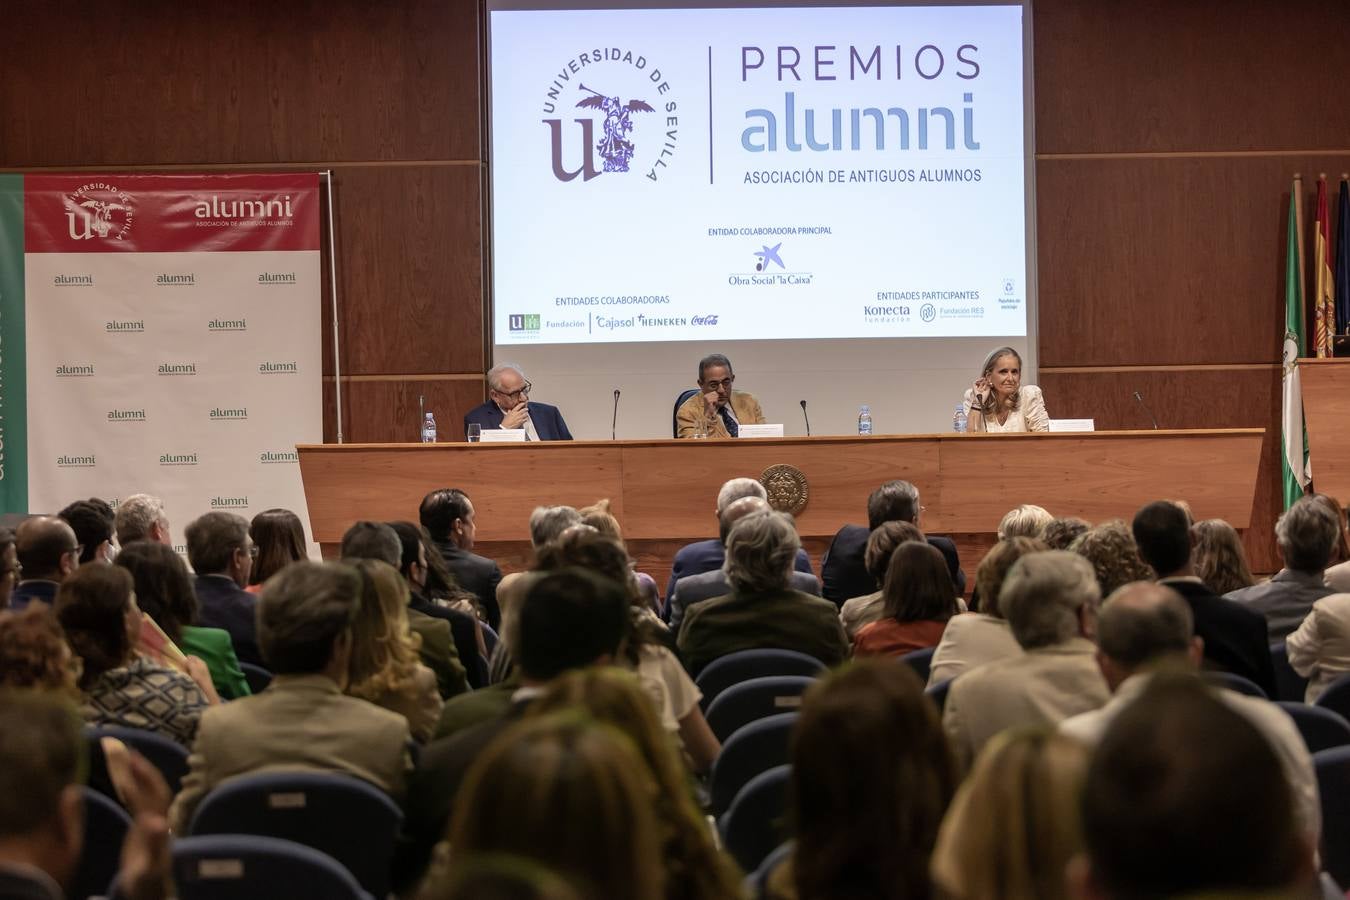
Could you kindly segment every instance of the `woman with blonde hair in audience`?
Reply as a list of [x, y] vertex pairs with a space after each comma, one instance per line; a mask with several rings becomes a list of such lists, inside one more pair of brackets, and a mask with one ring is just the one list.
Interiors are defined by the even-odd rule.
[[1350, 534], [1347, 530], [1346, 512], [1341, 503], [1333, 496], [1322, 493], [1316, 493], [1311, 496], [1335, 514], [1339, 527], [1339, 536], [1333, 547], [1332, 554], [1324, 573], [1324, 584], [1339, 592], [1350, 592]]
[[883, 587], [883, 617], [861, 628], [853, 642], [854, 654], [858, 656], [873, 655], [900, 656], [913, 651], [937, 646], [949, 620], [959, 612], [955, 588], [945, 561], [940, 551], [923, 541], [903, 543], [893, 551]]
[[1087, 749], [1077, 741], [1049, 730], [1007, 731], [993, 739], [982, 752], [944, 819], [932, 860], [932, 878], [940, 896], [949, 900], [1061, 900], [1068, 897], [1064, 875], [1068, 862], [1084, 848], [1078, 802], [1089, 756]]
[[806, 693], [792, 739], [789, 814], [796, 844], [787, 860], [767, 875], [764, 896], [776, 900], [925, 900], [932, 896], [929, 868], [941, 821], [958, 783], [957, 766], [933, 703], [923, 694], [922, 685], [909, 666], [894, 659], [869, 659], [846, 665], [813, 685]]
[[[864, 552], [864, 568], [878, 585], [883, 585], [895, 550], [905, 542], [926, 542], [926, 538], [920, 529], [911, 522], [899, 521], [889, 521], [881, 524], [871, 531]], [[855, 639], [859, 630], [868, 625], [881, 619], [885, 614], [884, 590], [879, 589], [874, 592], [845, 600], [840, 609], [840, 619], [850, 643]]]
[[1048, 550], [1042, 541], [1028, 537], [1015, 537], [995, 544], [980, 562], [976, 574], [976, 592], [987, 600], [981, 606], [981, 611], [955, 616], [949, 621], [930, 663], [928, 685], [938, 685], [984, 663], [1023, 653], [1000, 611], [998, 597], [1004, 580], [1016, 561], [1027, 554]]
[[[610, 500], [606, 498], [598, 501], [594, 504], [580, 509], [581, 522], [594, 528], [601, 534], [612, 538], [626, 548], [623, 538], [620, 524], [610, 510]], [[654, 614], [660, 614], [661, 598], [655, 581], [649, 574], [633, 570], [639, 592], [648, 603]]]
[[1039, 538], [1044, 528], [1053, 520], [1053, 516], [1042, 507], [1030, 504], [1023, 504], [1009, 511], [1001, 520], [997, 529], [998, 540], [1005, 540], [1012, 537], [1023, 536]]
[[1069, 550], [1087, 559], [1092, 565], [1103, 597], [1107, 597], [1119, 587], [1132, 582], [1154, 580], [1155, 574], [1139, 555], [1137, 546], [1130, 528], [1122, 520], [1113, 520], [1097, 525], [1079, 537], [1070, 545]]
[[545, 866], [567, 881], [577, 894], [590, 900], [665, 900], [665, 890], [660, 827], [654, 808], [655, 786], [640, 755], [630, 740], [613, 728], [594, 723], [579, 713], [561, 713], [523, 720], [500, 735], [481, 754], [469, 770], [456, 799], [447, 837], [444, 873], [453, 873], [461, 860], [472, 860], [486, 854], [515, 854]]
[[283, 508], [272, 508], [261, 512], [254, 516], [249, 527], [249, 535], [257, 549], [257, 555], [253, 562], [247, 591], [257, 594], [267, 579], [284, 567], [294, 562], [307, 559], [308, 549], [302, 523], [295, 513]]
[[1191, 528], [1192, 550], [1192, 563], [1195, 573], [1212, 592], [1219, 596], [1257, 584], [1248, 565], [1239, 535], [1231, 525], [1222, 519], [1208, 519], [1195, 523]]
[[572, 709], [580, 710], [597, 722], [615, 728], [630, 739], [645, 763], [656, 788], [654, 807], [660, 831], [661, 855], [666, 866], [666, 900], [720, 900], [738, 895], [741, 878], [733, 863], [717, 849], [692, 793], [690, 782], [670, 735], [663, 730], [654, 700], [633, 675], [614, 667], [592, 667], [561, 676], [530, 708], [527, 717]]
[[380, 560], [359, 559], [350, 563], [360, 576], [362, 584], [361, 599], [351, 633], [348, 695], [362, 698], [404, 716], [414, 739], [422, 744], [432, 736], [443, 706], [434, 673], [419, 662], [420, 637], [411, 632], [407, 619], [408, 585], [394, 567]]

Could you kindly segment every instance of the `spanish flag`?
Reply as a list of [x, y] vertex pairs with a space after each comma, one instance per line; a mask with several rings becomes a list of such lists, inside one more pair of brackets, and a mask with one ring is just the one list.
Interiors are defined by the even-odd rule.
[[1336, 334], [1335, 294], [1330, 237], [1327, 183], [1325, 173], [1318, 177], [1317, 190], [1316, 223], [1314, 238], [1313, 266], [1314, 290], [1312, 299], [1315, 313], [1315, 355], [1320, 358], [1333, 356], [1332, 347], [1332, 335]]

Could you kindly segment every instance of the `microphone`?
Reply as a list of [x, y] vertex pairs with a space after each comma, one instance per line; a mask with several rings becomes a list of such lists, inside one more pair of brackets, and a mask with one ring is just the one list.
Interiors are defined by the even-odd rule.
[[1133, 397], [1150, 418], [1154, 430], [1158, 430], [1159, 427], [1156, 418], [1146, 404], [1141, 396], [1140, 391], [1133, 391]]
[[617, 413], [620, 395], [620, 389], [615, 388], [613, 392], [613, 414], [611, 436], [612, 440], [616, 439]]
[[803, 399], [799, 401], [802, 410], [806, 428], [806, 435], [811, 437], [811, 431], [809, 423], [809, 418], [807, 415], [807, 401]]

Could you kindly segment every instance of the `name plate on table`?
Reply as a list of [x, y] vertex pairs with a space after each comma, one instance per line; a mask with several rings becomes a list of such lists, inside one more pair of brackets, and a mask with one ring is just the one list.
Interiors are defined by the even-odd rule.
[[510, 443], [526, 441], [526, 431], [522, 429], [485, 429], [481, 432], [480, 439], [481, 443]]
[[782, 423], [776, 424], [740, 424], [739, 429], [739, 438], [782, 438], [784, 434], [784, 427]]
[[1095, 432], [1095, 419], [1087, 419], [1049, 419], [1049, 432]]

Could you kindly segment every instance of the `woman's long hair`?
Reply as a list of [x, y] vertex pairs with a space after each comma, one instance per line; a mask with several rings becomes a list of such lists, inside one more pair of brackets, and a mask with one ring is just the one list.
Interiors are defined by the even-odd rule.
[[[995, 368], [999, 359], [1005, 356], [1011, 356], [1015, 358], [1020, 372], [1023, 366], [1023, 362], [1019, 353], [1013, 347], [1003, 346], [995, 349], [989, 353], [982, 364], [980, 378], [989, 379]], [[990, 389], [980, 410], [985, 417], [998, 415], [999, 407], [998, 393], [991, 384]], [[1003, 403], [1007, 411], [1016, 411], [1020, 405], [1020, 390]]]
[[195, 625], [198, 613], [198, 604], [192, 580], [181, 557], [169, 547], [156, 541], [138, 540], [129, 543], [120, 550], [114, 564], [129, 571], [132, 575], [138, 604], [143, 612], [149, 615], [175, 644], [180, 640], [183, 626]]
[[410, 632], [407, 615], [409, 595], [406, 582], [392, 566], [380, 560], [360, 559], [350, 563], [360, 576], [362, 585], [360, 604], [352, 628], [352, 642], [348, 694], [370, 700], [404, 689], [414, 681], [419, 663], [418, 652], [421, 637]]
[[108, 671], [125, 666], [133, 655], [133, 645], [127, 630], [127, 610], [133, 594], [133, 578], [126, 569], [104, 565], [87, 565], [79, 568], [62, 582], [56, 594], [54, 609], [72, 650], [82, 661], [83, 671], [78, 685], [87, 691], [101, 675]]
[[926, 542], [910, 541], [897, 546], [891, 557], [883, 587], [883, 614], [902, 622], [927, 621], [946, 621], [959, 612], [956, 600], [956, 590], [944, 558], [938, 550]]
[[1198, 522], [1190, 528], [1193, 541], [1192, 562], [1195, 573], [1212, 592], [1221, 595], [1254, 585], [1256, 580], [1249, 567], [1241, 541], [1235, 529], [1223, 519], [1210, 519]]
[[262, 584], [276, 572], [295, 561], [306, 559], [308, 554], [303, 526], [297, 515], [292, 511], [282, 508], [272, 508], [259, 513], [253, 517], [249, 527], [249, 536], [258, 549], [258, 554], [253, 564], [250, 577], [250, 584]]

